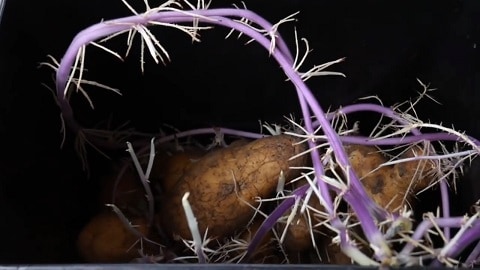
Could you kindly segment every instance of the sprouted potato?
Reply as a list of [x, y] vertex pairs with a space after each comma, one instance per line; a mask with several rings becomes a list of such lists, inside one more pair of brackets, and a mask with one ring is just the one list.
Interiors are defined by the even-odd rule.
[[[370, 266], [422, 265], [431, 261], [432, 266], [460, 266], [459, 254], [480, 237], [480, 213], [474, 213], [466, 222], [463, 216], [451, 217], [448, 210], [447, 175], [453, 178], [466, 160], [478, 156], [480, 142], [458, 131], [436, 124], [426, 123], [417, 118], [414, 108], [420, 99], [426, 97], [432, 99], [428, 86], [419, 81], [424, 88], [418, 100], [405, 102], [409, 109], [402, 109], [402, 105], [391, 107], [370, 103], [346, 105], [332, 114], [325, 112], [306, 80], [316, 76], [345, 74], [325, 69], [331, 65], [342, 62], [343, 58], [309, 68], [304, 65], [310, 50], [307, 39], [298, 37], [295, 31], [295, 53], [291, 52], [278, 30], [280, 24], [295, 21], [294, 13], [273, 25], [246, 8], [231, 8], [209, 9], [202, 0], [195, 4], [185, 1], [187, 9], [183, 11], [178, 1], [168, 1], [151, 9], [148, 4], [145, 13], [138, 12], [125, 2], [134, 15], [98, 23], [81, 32], [75, 37], [60, 62], [51, 57], [51, 62], [41, 64], [55, 70], [55, 99], [61, 110], [62, 130], [73, 130], [77, 137], [76, 146], [82, 161], [86, 162], [85, 143], [91, 144], [96, 150], [115, 149], [125, 141], [119, 139], [111, 140], [107, 132], [86, 128], [77, 121], [69, 102], [73, 90], [83, 94], [93, 109], [93, 102], [82, 86], [93, 85], [120, 94], [120, 90], [84, 78], [86, 46], [94, 45], [123, 60], [118, 53], [99, 44], [126, 33], [129, 52], [134, 36], [141, 38], [141, 70], [144, 71], [144, 56], [150, 55], [157, 64], [171, 59], [164, 46], [148, 28], [161, 25], [177, 29], [189, 35], [194, 43], [200, 41], [199, 31], [219, 25], [232, 30], [227, 36], [236, 31], [261, 45], [281, 67], [298, 94], [304, 123], [296, 125], [300, 138], [310, 141], [310, 150], [319, 145], [317, 138], [326, 142], [335, 156], [333, 163], [352, 171], [339, 177], [317, 182], [319, 187], [336, 189], [335, 201], [328, 197], [322, 201], [343, 251], [358, 264]], [[298, 152], [299, 146], [294, 147], [290, 144], [258, 140], [245, 146], [227, 148], [210, 153], [190, 166], [182, 175], [162, 196], [161, 219], [169, 235], [192, 240], [181, 206], [181, 200], [185, 194], [190, 194], [191, 204], [203, 235], [207, 233], [214, 237], [223, 237], [246, 225], [260, 198], [267, 198], [275, 187], [278, 176], [282, 171], [289, 177], [289, 165], [296, 166], [303, 164], [299, 159], [291, 161], [287, 159]], [[435, 180], [441, 187], [443, 213], [435, 216], [423, 221], [427, 226], [412, 228], [415, 232], [399, 252], [394, 251], [388, 244], [390, 238], [382, 232], [381, 223], [391, 218], [392, 214], [410, 203], [413, 196], [418, 190], [431, 184], [436, 171], [445, 176]], [[434, 163], [413, 158], [407, 163], [393, 163], [380, 155], [370, 154], [376, 151], [352, 150], [350, 157], [345, 156], [342, 145], [347, 139], [351, 142], [385, 144], [404, 146], [413, 143], [450, 141], [455, 143], [454, 151], [443, 149], [444, 155], [435, 157], [449, 165], [437, 167]], [[394, 121], [382, 128], [380, 136], [353, 136], [342, 128], [334, 118], [346, 120], [348, 113], [374, 111]], [[350, 236], [361, 227], [372, 253], [364, 254]], [[443, 246], [430, 245], [430, 237], [444, 228], [445, 234]], [[312, 157], [317, 177], [329, 170], [314, 153]], [[480, 243], [465, 259], [466, 266], [476, 264], [479, 257]], [[145, 184], [149, 180], [139, 172], [149, 201], [149, 216], [151, 221], [153, 194]], [[268, 229], [275, 225], [273, 219], [284, 213], [285, 207], [278, 207], [268, 218]], [[336, 204], [342, 200], [352, 209], [349, 213], [337, 212]], [[357, 217], [355, 228], [351, 227], [344, 214]], [[415, 148], [410, 149], [400, 159], [416, 156]], [[472, 149], [458, 152], [457, 143], [464, 144]], [[451, 228], [460, 228], [454, 237], [449, 236]], [[423, 249], [424, 253], [412, 252], [414, 246]], [[184, 133], [194, 134], [205, 133], [204, 129]], [[408, 219], [409, 211], [400, 211], [403, 218]], [[117, 135], [131, 137], [128, 130]], [[349, 157], [353, 168], [345, 168]], [[292, 198], [286, 198], [284, 206], [290, 205]], [[424, 133], [425, 128], [440, 131]], [[242, 137], [246, 132], [233, 132]], [[285, 137], [273, 136], [275, 141]], [[197, 252], [199, 261], [205, 259]], [[438, 231], [429, 230], [430, 225]], [[420, 150], [419, 155], [428, 155]], [[401, 219], [397, 224], [404, 225]]]

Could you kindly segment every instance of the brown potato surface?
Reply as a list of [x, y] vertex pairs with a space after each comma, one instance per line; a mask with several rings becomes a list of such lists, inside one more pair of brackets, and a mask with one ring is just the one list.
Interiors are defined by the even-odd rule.
[[291, 157], [305, 150], [305, 146], [296, 144], [298, 139], [285, 135], [277, 135], [256, 140], [244, 145], [233, 146], [217, 150], [206, 155], [191, 165], [171, 191], [163, 197], [161, 211], [163, 226], [168, 234], [177, 238], [192, 239], [181, 202], [182, 197], [186, 192], [190, 192], [189, 200], [199, 225], [200, 232], [204, 234], [207, 229], [209, 237], [220, 237], [231, 236], [236, 231], [245, 227], [254, 213], [253, 207], [258, 207], [257, 198], [268, 198], [275, 190], [281, 170], [285, 173], [286, 178], [289, 179], [298, 174], [298, 170], [290, 170], [289, 166], [304, 166], [307, 160], [306, 155], [290, 161]]
[[186, 170], [202, 156], [207, 152], [199, 149], [190, 149], [185, 151], [180, 151], [172, 153], [167, 157], [164, 158], [160, 161], [154, 164], [154, 168], [152, 171], [152, 178], [158, 178], [163, 191], [167, 191], [172, 189], [176, 185], [178, 181], [183, 175]]
[[[376, 203], [390, 211], [398, 211], [407, 203], [412, 203], [415, 193], [421, 189], [427, 187], [432, 180], [431, 175], [434, 166], [432, 161], [411, 161], [378, 168], [381, 164], [388, 161], [386, 157], [375, 147], [371, 146], [355, 145], [349, 145], [346, 148], [351, 164], [364, 186], [367, 192]], [[415, 155], [422, 155], [423, 153], [420, 147], [413, 147], [405, 152], [400, 158], [412, 157]]]
[[[278, 255], [278, 245], [271, 230], [266, 233], [266, 234], [259, 244], [257, 248], [253, 253], [250, 258], [249, 263], [258, 263], [262, 264], [271, 263], [281, 263], [281, 259]], [[263, 219], [256, 219], [247, 229], [240, 234], [239, 238], [247, 243], [249, 243], [263, 223]]]
[[[301, 213], [300, 210], [301, 205], [299, 205], [294, 217], [290, 224], [287, 226], [285, 237], [282, 243], [288, 253], [302, 252], [313, 249], [312, 236], [312, 231], [311, 226], [315, 227], [313, 230], [313, 235], [315, 242], [320, 234], [328, 234], [330, 230], [322, 226], [316, 226], [323, 221], [315, 211], [309, 209], [305, 210], [309, 212], [311, 225], [309, 223], [309, 217], [307, 216], [307, 212]], [[308, 203], [310, 207], [319, 211], [323, 211], [324, 209], [315, 195], [312, 195]], [[277, 224], [278, 232], [280, 235], [284, 232], [287, 220], [293, 209], [284, 213], [283, 221]]]
[[[127, 262], [139, 256], [136, 247], [132, 247], [138, 239], [133, 233], [126, 228], [115, 213], [111, 212], [104, 212], [94, 217], [82, 230], [78, 238], [77, 245], [80, 255], [86, 262], [97, 263], [114, 263]], [[149, 235], [149, 230], [145, 218], [137, 218], [132, 220], [132, 225], [145, 236]]]

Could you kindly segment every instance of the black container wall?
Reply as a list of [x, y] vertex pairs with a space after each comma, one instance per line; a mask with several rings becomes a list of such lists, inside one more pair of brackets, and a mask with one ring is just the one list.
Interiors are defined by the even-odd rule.
[[[61, 149], [59, 112], [49, 91], [41, 83], [53, 86], [52, 71], [37, 66], [50, 55], [60, 59], [76, 32], [94, 23], [131, 14], [120, 0], [95, 1], [91, 0], [43, 0], [8, 0], [0, 27], [0, 137], [1, 141], [0, 184], [0, 263], [18, 264], [33, 263], [80, 263], [74, 244], [79, 230], [95, 210], [94, 198], [97, 187], [94, 177], [87, 179], [74, 152], [71, 140]], [[310, 64], [317, 64], [343, 57], [347, 60], [332, 69], [346, 73], [347, 78], [326, 78], [312, 79], [309, 84], [325, 109], [348, 104], [363, 96], [378, 95], [387, 105], [413, 98], [420, 89], [416, 77], [438, 89], [433, 94], [442, 106], [427, 102], [417, 110], [423, 119], [455, 126], [478, 138], [480, 133], [479, 53], [477, 47], [480, 43], [480, 3], [476, 1], [328, 1], [289, 0], [261, 1], [245, 0], [246, 6], [273, 22], [299, 10], [297, 23], [282, 26], [281, 31], [293, 49], [293, 25], [311, 44]], [[138, 57], [134, 52], [122, 65], [98, 50], [88, 51], [89, 77], [122, 89], [125, 97], [119, 98], [106, 94], [94, 95], [96, 110], [92, 113], [84, 103], [78, 103], [76, 109], [80, 120], [91, 126], [112, 112], [121, 120], [129, 120], [142, 131], [155, 131], [165, 122], [181, 129], [218, 125], [258, 131], [258, 120], [282, 121], [284, 115], [297, 114], [299, 109], [294, 89], [285, 79], [281, 70], [257, 44], [244, 45], [245, 40], [223, 39], [228, 30], [219, 29], [202, 33], [203, 43], [192, 45], [186, 37], [170, 31], [160, 31], [162, 39], [170, 53], [172, 61], [167, 66], [155, 65], [147, 61], [145, 74], [141, 75]], [[453, 205], [454, 211], [461, 213], [480, 196], [479, 170], [477, 166], [468, 172], [459, 189], [458, 204]], [[212, 6], [229, 6], [240, 1], [213, 0]], [[106, 161], [100, 158], [94, 169], [100, 170]], [[123, 41], [115, 46], [123, 49]], [[136, 5], [141, 11], [143, 1]]]

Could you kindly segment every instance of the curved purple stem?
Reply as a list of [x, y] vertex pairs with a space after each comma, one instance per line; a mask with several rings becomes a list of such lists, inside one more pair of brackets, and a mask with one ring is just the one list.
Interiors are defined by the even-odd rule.
[[[376, 104], [366, 103], [358, 104], [350, 105], [344, 108], [340, 109], [337, 113], [346, 114], [369, 111], [380, 113], [382, 115], [394, 120], [403, 125], [407, 125], [411, 124], [400, 116], [393, 109], [382, 106]], [[440, 181], [441, 193], [442, 200], [441, 200], [443, 216], [448, 218], [450, 215], [449, 196], [447, 183], [444, 181]], [[385, 139], [370, 139], [369, 142], [363, 143], [361, 141], [357, 141], [358, 143], [363, 144], [372, 143], [371, 145], [379, 145], [392, 144], [387, 141], [399, 142], [399, 144], [404, 144], [407, 142], [399, 140], [400, 138], [387, 138]], [[415, 139], [421, 138], [423, 134], [416, 128], [412, 128], [410, 132], [416, 136], [413, 136], [413, 141], [417, 142], [419, 141]], [[450, 239], [450, 232], [449, 228], [445, 228], [444, 232], [446, 239]], [[331, 119], [335, 117], [335, 113], [332, 113], [327, 117]], [[453, 136], [455, 141], [461, 141], [459, 137]], [[431, 141], [440, 140], [437, 138], [432, 138]], [[478, 145], [478, 140], [474, 139], [473, 141]], [[375, 141], [381, 142], [377, 144], [371, 142]], [[429, 136], [426, 136], [427, 141]], [[447, 135], [453, 135], [452, 133]], [[451, 138], [448, 139], [452, 140]]]
[[[466, 230], [456, 239], [455, 243], [449, 243], [454, 245], [448, 250], [442, 254], [440, 259], [449, 258], [455, 258], [468, 246], [474, 242], [480, 240], [480, 222], [477, 218], [470, 227]], [[439, 259], [437, 259], [432, 262], [430, 266], [435, 267], [439, 267], [443, 265]]]
[[448, 218], [436, 218], [432, 221], [428, 219], [422, 221], [417, 227], [414, 233], [411, 237], [412, 241], [409, 241], [401, 250], [398, 255], [399, 258], [403, 258], [408, 257], [413, 250], [416, 246], [411, 242], [419, 242], [423, 236], [427, 234], [429, 229], [430, 229], [434, 226], [433, 222], [437, 225], [442, 228], [457, 228], [462, 226], [465, 221], [465, 217], [450, 217]]
[[471, 268], [476, 264], [480, 263], [479, 262], [480, 256], [480, 242], [477, 242], [477, 243], [470, 254], [469, 254], [464, 263], [465, 266]]

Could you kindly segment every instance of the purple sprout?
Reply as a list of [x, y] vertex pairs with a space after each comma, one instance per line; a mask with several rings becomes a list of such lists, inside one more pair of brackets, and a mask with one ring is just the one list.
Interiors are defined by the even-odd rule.
[[[69, 100], [72, 91], [80, 92], [91, 102], [81, 85], [90, 84], [118, 93], [117, 89], [83, 79], [83, 66], [86, 45], [96, 45], [117, 57], [123, 58], [100, 44], [123, 33], [129, 34], [129, 47], [135, 34], [140, 34], [142, 43], [142, 64], [145, 50], [157, 63], [169, 60], [168, 53], [150, 31], [149, 27], [172, 27], [184, 32], [195, 41], [199, 41], [198, 32], [216, 25], [238, 32], [263, 46], [267, 52], [280, 65], [288, 79], [295, 87], [301, 107], [303, 124], [285, 133], [303, 138], [308, 144], [313, 165], [312, 182], [315, 186], [305, 185], [292, 192], [294, 196], [282, 200], [274, 211], [269, 214], [247, 248], [242, 261], [246, 263], [264, 235], [274, 227], [279, 218], [293, 206], [298, 198], [303, 198], [309, 190], [314, 189], [325, 210], [329, 225], [337, 234], [336, 238], [343, 252], [358, 264], [396, 266], [423, 265], [423, 258], [431, 258], [433, 265], [455, 266], [453, 259], [469, 245], [480, 238], [480, 226], [477, 213], [469, 217], [450, 217], [447, 180], [457, 175], [456, 171], [466, 161], [479, 154], [479, 141], [457, 131], [437, 125], [422, 122], [415, 117], [413, 106], [417, 101], [408, 103], [406, 109], [401, 110], [400, 105], [392, 108], [372, 103], [366, 103], [350, 105], [329, 113], [325, 112], [306, 84], [306, 80], [314, 76], [343, 74], [323, 70], [331, 65], [344, 60], [338, 60], [314, 67], [306, 72], [299, 71], [309, 50], [308, 43], [304, 40], [307, 49], [303, 57], [299, 57], [300, 51], [298, 40], [295, 57], [278, 31], [279, 25], [293, 20], [293, 14], [274, 25], [246, 8], [228, 8], [210, 9], [202, 0], [195, 5], [185, 1], [168, 1], [155, 9], [148, 6], [145, 13], [134, 12], [133, 16], [100, 22], [77, 33], [60, 62], [44, 63], [56, 70], [55, 92], [64, 128], [75, 134], [80, 145], [88, 144], [100, 150], [125, 148], [125, 141], [108, 141], [102, 133], [82, 127], [75, 119]], [[426, 214], [424, 220], [409, 233], [399, 233], [405, 243], [399, 252], [392, 249], [388, 238], [378, 224], [385, 223], [391, 224], [391, 231], [396, 231], [396, 226], [408, 226], [409, 212], [390, 213], [375, 203], [367, 194], [351, 165], [343, 144], [356, 144], [380, 146], [422, 144], [432, 150], [429, 155], [414, 157], [413, 159], [430, 159], [438, 165], [438, 180], [442, 197], [442, 215], [434, 217]], [[386, 119], [392, 119], [389, 124], [377, 128], [378, 133], [367, 136], [352, 134], [336, 128], [333, 124], [350, 114], [367, 111], [375, 113]], [[374, 254], [373, 259], [363, 253], [350, 238], [348, 224], [338, 214], [330, 191], [334, 191], [351, 207]], [[156, 137], [155, 145], [181, 138], [204, 134], [216, 134], [216, 143], [222, 143], [224, 134], [250, 138], [259, 138], [267, 135], [222, 128], [204, 128]], [[344, 180], [326, 178], [327, 164], [321, 160], [322, 155], [318, 147], [320, 143], [326, 143], [333, 153], [332, 159], [339, 167], [344, 169]], [[441, 228], [440, 233], [446, 241], [444, 246], [433, 249], [425, 246], [423, 255], [416, 256], [412, 253], [415, 248], [423, 249], [421, 242], [428, 237], [430, 228]], [[467, 146], [468, 150], [449, 153], [441, 146], [446, 140]], [[129, 143], [129, 152], [133, 153], [133, 146], [145, 146], [137, 153], [143, 153], [154, 148], [143, 138]], [[137, 161], [136, 167], [142, 177], [146, 192], [151, 201], [151, 192], [146, 184], [151, 166], [144, 173]], [[464, 263], [468, 266], [479, 259], [480, 249], [478, 244]], [[204, 252], [196, 252], [200, 261], [206, 261]], [[153, 203], [149, 200], [149, 219], [153, 214]], [[456, 234], [451, 236], [450, 228], [461, 228]], [[199, 251], [200, 243], [194, 243], [195, 250]], [[189, 9], [182, 9], [180, 4], [186, 5]], [[424, 84], [424, 95], [429, 91]], [[420, 130], [433, 130], [427, 134]], [[441, 145], [434, 147], [433, 142]], [[127, 132], [125, 136], [135, 134]], [[438, 150], [445, 152], [440, 155]]]

